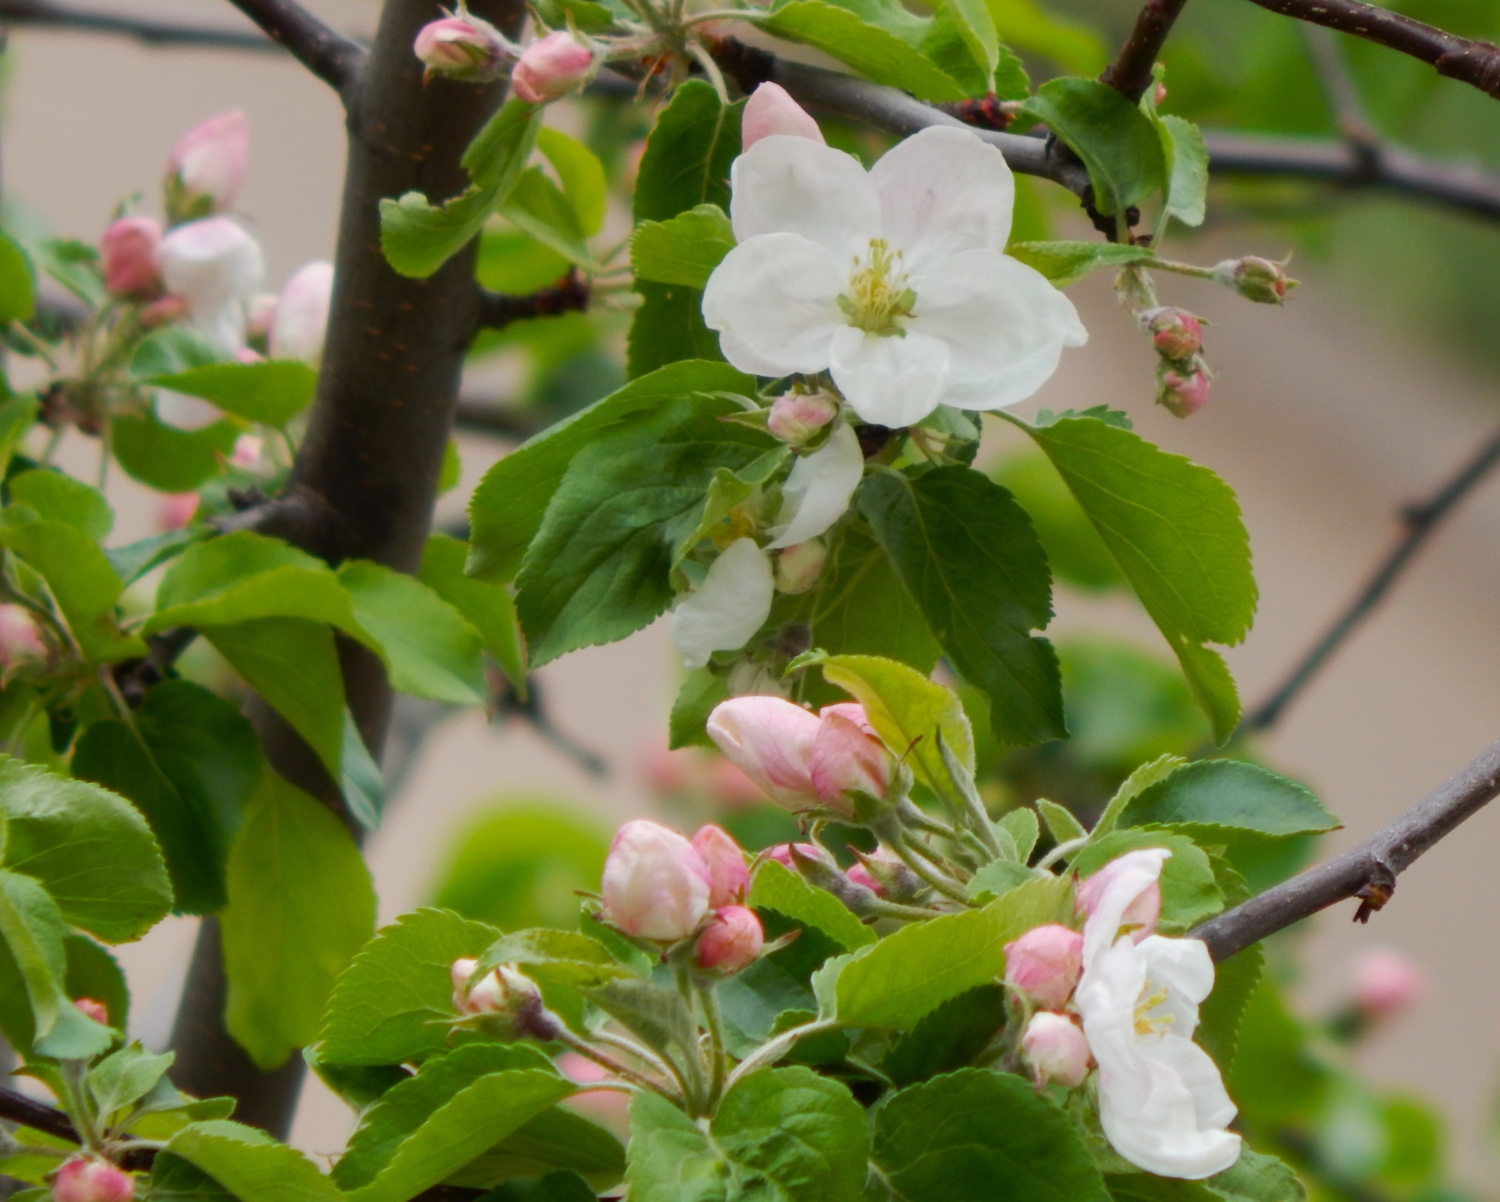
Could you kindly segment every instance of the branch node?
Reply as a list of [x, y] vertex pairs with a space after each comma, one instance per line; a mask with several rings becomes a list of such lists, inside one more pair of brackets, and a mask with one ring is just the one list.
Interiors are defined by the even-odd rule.
[[1371, 915], [1385, 906], [1393, 896], [1396, 886], [1396, 873], [1383, 859], [1377, 856], [1373, 859], [1367, 882], [1353, 894], [1362, 901], [1354, 916], [1354, 921], [1361, 924], [1367, 924]]
[[480, 290], [476, 334], [479, 329], [502, 329], [516, 321], [531, 318], [557, 316], [565, 313], [587, 311], [590, 299], [590, 286], [573, 267], [567, 275], [556, 284], [526, 295], [513, 295]]

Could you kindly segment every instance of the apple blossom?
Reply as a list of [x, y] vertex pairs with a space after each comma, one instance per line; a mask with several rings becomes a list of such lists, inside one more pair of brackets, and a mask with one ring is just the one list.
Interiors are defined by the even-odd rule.
[[823, 393], [809, 394], [789, 393], [775, 398], [767, 417], [767, 429], [774, 437], [793, 446], [800, 446], [838, 416], [837, 400]]
[[1082, 345], [1087, 336], [1071, 302], [1038, 272], [1003, 254], [1011, 223], [1015, 181], [1001, 154], [968, 130], [933, 126], [898, 144], [867, 173], [853, 157], [809, 139], [772, 134], [756, 142], [732, 164], [731, 218], [738, 244], [715, 269], [706, 286], [702, 310], [728, 361], [745, 372], [771, 377], [828, 371], [855, 412], [864, 420], [894, 428], [911, 425], [943, 403], [964, 409], [993, 409], [1030, 397], [1056, 369], [1063, 347]]
[[672, 639], [689, 669], [705, 666], [714, 651], [733, 651], [744, 647], [769, 617], [775, 591], [774, 574], [769, 560], [752, 538], [738, 538], [715, 559], [699, 588], [679, 601], [672, 615]]
[[862, 705], [850, 702], [826, 706], [820, 712], [819, 727], [812, 746], [809, 769], [813, 786], [824, 806], [847, 817], [854, 813], [847, 794], [858, 793], [878, 799], [884, 799], [895, 768], [895, 759], [872, 729]]
[[824, 533], [847, 512], [852, 495], [863, 477], [865, 459], [854, 430], [845, 422], [835, 428], [824, 445], [812, 454], [798, 458], [782, 487], [782, 502], [769, 549], [781, 549], [803, 543]]
[[48, 659], [50, 652], [37, 617], [30, 609], [15, 603], [0, 604], [0, 669], [7, 673], [29, 664], [44, 662]]
[[304, 266], [289, 279], [280, 295], [268, 334], [268, 346], [272, 358], [300, 360], [315, 368], [320, 365], [332, 296], [335, 268], [328, 261], [315, 261]]
[[161, 224], [153, 218], [142, 216], [118, 218], [107, 228], [100, 241], [100, 251], [106, 290], [117, 297], [149, 296], [159, 287], [156, 251], [163, 235]]
[[1391, 1019], [1411, 1008], [1425, 996], [1428, 986], [1426, 974], [1406, 956], [1388, 948], [1375, 948], [1365, 952], [1356, 964], [1353, 986], [1355, 1008], [1367, 1019]]
[[1086, 1079], [1091, 1063], [1090, 1049], [1084, 1033], [1074, 1021], [1066, 1015], [1044, 1010], [1033, 1015], [1021, 1039], [1021, 1056], [1030, 1068], [1037, 1088], [1052, 1082], [1068, 1088], [1074, 1088]]
[[157, 264], [167, 291], [185, 302], [187, 323], [214, 341], [229, 355], [245, 347], [249, 306], [258, 291], [264, 268], [261, 249], [256, 240], [234, 221], [221, 217], [211, 217], [176, 227], [164, 237], [157, 251]]
[[710, 871], [689, 841], [677, 832], [649, 820], [633, 820], [620, 828], [612, 841], [603, 872], [602, 896], [609, 921], [627, 934], [660, 942], [674, 942], [691, 936], [708, 913], [712, 880]]
[[707, 719], [707, 732], [718, 748], [777, 804], [793, 812], [815, 806], [819, 798], [811, 776], [813, 749], [821, 727], [820, 718], [802, 707], [778, 697], [755, 695], [732, 698], [716, 706]]
[[[1150, 848], [1125, 853], [1079, 883], [1076, 898], [1077, 910], [1090, 916], [1085, 926], [1085, 941], [1092, 937], [1097, 945], [1109, 945], [1124, 928], [1137, 943], [1152, 934], [1161, 909], [1160, 874], [1162, 865], [1172, 855], [1168, 849]], [[1086, 946], [1085, 961], [1091, 953]]]
[[802, 137], [824, 145], [825, 139], [815, 119], [802, 108], [780, 85], [770, 82], [761, 82], [750, 95], [745, 104], [741, 120], [742, 149], [746, 150], [764, 138], [773, 135], [784, 135]]
[[778, 550], [775, 567], [775, 582], [777, 591], [789, 595], [796, 595], [808, 592], [816, 585], [827, 559], [827, 547], [820, 539], [811, 540]]
[[425, 65], [424, 81], [435, 75], [466, 81], [488, 81], [499, 77], [505, 65], [513, 59], [519, 50], [492, 24], [469, 13], [461, 6], [456, 14], [429, 22], [419, 32], [413, 46], [414, 55]]
[[1059, 924], [1048, 924], [1034, 928], [1005, 946], [1005, 981], [1029, 996], [1037, 1006], [1052, 1009], [1061, 1008], [1071, 995], [1082, 971], [1083, 938], [1081, 934]]
[[169, 159], [167, 184], [168, 206], [174, 223], [225, 211], [233, 206], [243, 185], [248, 164], [249, 142], [248, 122], [243, 111], [234, 110], [203, 122], [184, 135], [175, 146]]
[[741, 905], [728, 905], [715, 910], [710, 923], [699, 936], [696, 946], [696, 960], [700, 968], [713, 969], [730, 974], [738, 972], [752, 963], [758, 958], [764, 943], [764, 932], [761, 922], [753, 910]]
[[568, 30], [557, 30], [534, 42], [523, 51], [511, 74], [511, 86], [516, 95], [528, 103], [542, 104], [562, 98], [582, 86], [593, 72], [593, 51]]
[[81, 1154], [65, 1161], [54, 1176], [51, 1196], [55, 1202], [129, 1202], [135, 1195], [133, 1178], [112, 1163]]
[[159, 530], [165, 532], [183, 529], [190, 523], [197, 512], [201, 499], [196, 491], [172, 494], [163, 494], [158, 501], [156, 522]]
[[702, 827], [694, 834], [691, 843], [709, 872], [710, 884], [709, 906], [718, 908], [742, 902], [749, 887], [749, 874], [741, 848], [729, 834], [717, 825], [709, 824]]

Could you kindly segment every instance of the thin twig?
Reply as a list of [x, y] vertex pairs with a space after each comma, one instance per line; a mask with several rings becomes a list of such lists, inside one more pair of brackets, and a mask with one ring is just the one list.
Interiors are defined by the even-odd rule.
[[460, 396], [455, 412], [455, 425], [460, 429], [497, 436], [511, 441], [523, 441], [544, 430], [551, 422], [543, 412], [516, 408], [503, 402]]
[[1379, 138], [1369, 120], [1354, 79], [1349, 71], [1336, 38], [1329, 30], [1313, 25], [1303, 25], [1302, 30], [1317, 67], [1324, 92], [1334, 114], [1336, 125], [1342, 135], [1357, 147], [1373, 151], [1378, 147]]
[[1500, 793], [1500, 742], [1495, 743], [1460, 773], [1413, 808], [1360, 845], [1327, 862], [1314, 867], [1192, 930], [1189, 936], [1203, 940], [1218, 963], [1263, 938], [1344, 899], [1361, 898], [1356, 920], [1363, 921], [1388, 901], [1395, 888], [1397, 876], [1423, 854]]
[[1359, 592], [1272, 694], [1243, 719], [1240, 734], [1260, 732], [1272, 727], [1328, 659], [1339, 649], [1361, 622], [1369, 616], [1444, 518], [1500, 464], [1500, 431], [1496, 432], [1447, 482], [1426, 500], [1406, 506], [1401, 513], [1406, 529]]
[[284, 46], [310, 70], [342, 95], [350, 86], [367, 54], [365, 48], [328, 26], [293, 0], [230, 0], [236, 7], [259, 26], [272, 40]]
[[0, 0], [0, 21], [13, 25], [69, 29], [118, 35], [154, 46], [212, 47], [243, 50], [280, 52], [281, 48], [261, 34], [227, 29], [209, 25], [201, 26], [142, 17], [123, 16], [117, 13], [69, 7], [46, 0]]
[[513, 295], [481, 290], [477, 325], [481, 329], [502, 329], [519, 320], [560, 315], [569, 312], [581, 312], [587, 309], [590, 297], [589, 285], [572, 269], [568, 275], [556, 284], [525, 295]]
[[1131, 33], [1114, 60], [1099, 78], [1133, 101], [1138, 101], [1152, 82], [1153, 69], [1169, 33], [1187, 0], [1148, 0], [1140, 12]]

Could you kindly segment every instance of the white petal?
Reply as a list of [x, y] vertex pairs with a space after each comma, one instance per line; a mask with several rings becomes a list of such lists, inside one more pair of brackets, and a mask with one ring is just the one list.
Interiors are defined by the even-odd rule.
[[[1225, 1170], [1239, 1158], [1240, 1137], [1217, 1126], [1200, 1125], [1194, 1092], [1175, 1062], [1184, 1050], [1208, 1060], [1207, 1054], [1188, 1041], [1168, 1037], [1149, 1050], [1137, 1045], [1138, 1054], [1125, 1064], [1095, 1055], [1100, 1065], [1099, 1087], [1101, 1127], [1113, 1148], [1134, 1165], [1161, 1176], [1198, 1180]], [[1208, 1068], [1218, 1077], [1210, 1060]]]
[[916, 272], [962, 251], [982, 249], [1001, 252], [1006, 244], [1011, 226], [1015, 187], [1012, 174], [1000, 151], [966, 129], [932, 126], [899, 143], [878, 161], [869, 176], [879, 193], [882, 207], [882, 236], [904, 253], [907, 271]]
[[163, 424], [187, 431], [202, 429], [222, 419], [224, 415], [217, 407], [199, 398], [168, 390], [159, 390], [156, 396], [155, 407], [156, 418]]
[[1032, 395], [1054, 372], [1064, 347], [1084, 345], [1088, 336], [1071, 302], [1038, 272], [1010, 257], [989, 251], [967, 251], [938, 263], [910, 281], [918, 299], [906, 329], [925, 333], [946, 343], [950, 351], [949, 382], [941, 401], [962, 409], [992, 409], [1014, 404]]
[[736, 650], [744, 646], [768, 618], [774, 596], [774, 574], [769, 560], [752, 539], [742, 538], [731, 544], [711, 566], [701, 586], [678, 604], [673, 614], [672, 631], [673, 642], [684, 657], [684, 665], [690, 669], [704, 666], [714, 650]]
[[1212, 991], [1215, 977], [1213, 962], [1206, 946], [1200, 939], [1170, 938], [1153, 935], [1141, 941], [1137, 946], [1147, 965], [1148, 973], [1152, 980], [1168, 987], [1171, 992], [1181, 995], [1185, 1001], [1195, 1007], [1206, 999]]
[[[1086, 975], [1099, 962], [1112, 964], [1121, 959], [1116, 938], [1126, 910], [1137, 897], [1159, 879], [1163, 865], [1172, 853], [1166, 848], [1147, 848], [1126, 853], [1110, 863], [1113, 878], [1084, 925], [1083, 961]], [[1146, 961], [1132, 946], [1132, 951], [1144, 974]]]
[[831, 339], [846, 321], [835, 300], [846, 279], [826, 250], [795, 234], [767, 234], [741, 243], [714, 269], [704, 291], [703, 314], [708, 327], [732, 337], [721, 341], [721, 350], [734, 366], [757, 375], [783, 375], [795, 372], [817, 372], [829, 367]]
[[742, 243], [755, 236], [771, 233], [796, 233], [824, 247], [841, 265], [866, 251], [870, 239], [880, 234], [880, 201], [862, 165], [850, 155], [805, 138], [774, 134], [759, 141], [734, 161], [731, 170], [731, 217], [736, 240]]
[[863, 476], [864, 457], [854, 430], [844, 422], [832, 432], [827, 443], [815, 453], [797, 460], [783, 487], [783, 500], [774, 539], [768, 549], [778, 549], [803, 543], [822, 534], [847, 512], [851, 496]]
[[1171, 1034], [1151, 1046], [1149, 1052], [1156, 1060], [1169, 1066], [1183, 1082], [1193, 1099], [1199, 1130], [1227, 1126], [1235, 1117], [1237, 1109], [1226, 1090], [1218, 1067], [1206, 1050], [1190, 1040]]
[[164, 237], [157, 251], [157, 262], [166, 291], [187, 301], [188, 323], [232, 352], [244, 346], [248, 305], [258, 291], [264, 272], [262, 251], [255, 239], [234, 222], [224, 217], [211, 217], [176, 227]]
[[854, 411], [865, 421], [894, 428], [911, 425], [933, 411], [939, 403], [947, 383], [949, 358], [947, 347], [937, 339], [909, 329], [905, 336], [881, 337], [847, 325], [840, 328], [833, 336], [830, 367], [834, 380]]

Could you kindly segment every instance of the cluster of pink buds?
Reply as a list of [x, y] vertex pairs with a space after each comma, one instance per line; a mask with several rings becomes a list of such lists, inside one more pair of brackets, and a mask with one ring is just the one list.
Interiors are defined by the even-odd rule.
[[65, 1161], [53, 1178], [52, 1195], [54, 1202], [131, 1202], [135, 1195], [134, 1182], [132, 1177], [110, 1162], [90, 1156], [80, 1155]]
[[1239, 259], [1222, 261], [1213, 267], [1213, 277], [1216, 281], [1236, 291], [1245, 298], [1258, 303], [1283, 304], [1288, 291], [1299, 283], [1289, 278], [1285, 271], [1285, 261], [1277, 262], [1254, 256], [1246, 256]]
[[765, 933], [755, 912], [743, 904], [750, 883], [745, 854], [731, 836], [717, 825], [705, 825], [689, 840], [677, 832], [650, 820], [634, 820], [619, 828], [606, 859], [602, 885], [604, 914], [610, 923], [630, 936], [670, 946], [693, 938], [697, 966], [729, 974], [741, 971], [760, 956]]
[[884, 802], [896, 773], [896, 760], [871, 727], [863, 707], [853, 702], [826, 706], [817, 714], [782, 698], [765, 695], [735, 697], [717, 706], [708, 717], [707, 732], [721, 751], [778, 805], [794, 813], [817, 809], [845, 819], [854, 817], [858, 796]]
[[509, 70], [511, 89], [517, 97], [530, 104], [545, 104], [572, 94], [588, 82], [597, 67], [594, 47], [570, 30], [554, 30], [523, 49], [506, 38], [495, 26], [469, 13], [461, 2], [455, 13], [423, 26], [414, 42], [414, 54], [425, 66], [424, 81], [436, 76], [462, 81], [487, 82], [500, 78]]
[[192, 129], [174, 147], [168, 164], [166, 198], [169, 222], [173, 225], [225, 212], [234, 206], [245, 181], [249, 150], [249, 129], [243, 111], [235, 110], [206, 121]]
[[1171, 307], [1159, 307], [1140, 313], [1140, 321], [1152, 338], [1154, 346], [1160, 356], [1157, 369], [1157, 401], [1176, 416], [1184, 418], [1196, 412], [1206, 403], [1211, 377], [1202, 355], [1202, 320], [1185, 310]]

